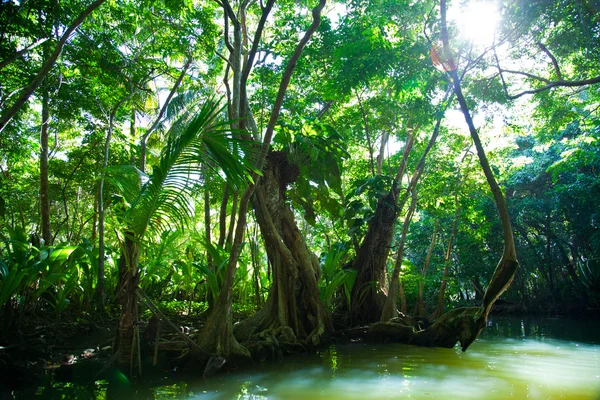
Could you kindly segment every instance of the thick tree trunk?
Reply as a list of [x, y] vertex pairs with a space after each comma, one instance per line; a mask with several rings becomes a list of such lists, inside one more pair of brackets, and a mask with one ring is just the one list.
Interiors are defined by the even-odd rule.
[[412, 175], [408, 186], [400, 198], [400, 190], [399, 183], [403, 175], [408, 158], [414, 139], [413, 135], [408, 135], [401, 164], [398, 170], [394, 184], [387, 196], [381, 198], [378, 202], [375, 215], [370, 221], [367, 233], [351, 266], [359, 272], [352, 292], [352, 303], [350, 317], [352, 324], [361, 324], [380, 321], [387, 292], [387, 286], [385, 282], [387, 258], [393, 236], [393, 232], [398, 213], [402, 210], [410, 194], [416, 186], [423, 172], [427, 155], [433, 147], [438, 137], [443, 114], [439, 116], [429, 141]]
[[236, 325], [234, 332], [238, 340], [243, 341], [256, 340], [259, 336], [273, 335], [280, 344], [294, 344], [298, 341], [312, 345], [318, 344], [320, 336], [331, 328], [328, 314], [321, 303], [318, 282], [320, 269], [317, 257], [310, 251], [295, 221], [293, 213], [286, 202], [285, 194], [287, 184], [294, 182], [298, 175], [298, 168], [288, 163], [284, 152], [274, 152], [269, 154], [267, 167], [256, 189], [253, 201], [257, 218], [265, 244], [266, 250], [273, 269], [273, 284], [264, 308], [253, 317]]
[[351, 300], [350, 320], [352, 324], [363, 324], [378, 321], [381, 317], [388, 289], [386, 265], [397, 216], [403, 207], [408, 196], [403, 196], [402, 201], [398, 200], [400, 189], [400, 181], [404, 173], [410, 152], [414, 143], [414, 136], [408, 133], [401, 163], [392, 188], [389, 193], [378, 201], [375, 214], [369, 223], [367, 233], [361, 244], [351, 266], [358, 271], [357, 277], [352, 291]]
[[[248, 350], [239, 344], [233, 334], [232, 313], [232, 298], [234, 278], [242, 246], [246, 224], [248, 204], [256, 188], [256, 183], [259, 179], [258, 174], [253, 173], [254, 182], [249, 184], [241, 197], [239, 205], [239, 214], [231, 249], [225, 279], [215, 306], [198, 338], [199, 346], [207, 353], [216, 354], [227, 359], [233, 356], [250, 356]], [[285, 94], [289, 85], [293, 71], [306, 45], [319, 26], [321, 13], [327, 0], [320, 0], [318, 5], [312, 11], [312, 22], [295, 49], [283, 73], [279, 88], [255, 166], [259, 170], [263, 170], [276, 124], [278, 120]], [[247, 78], [253, 62], [253, 58], [260, 41], [261, 33], [274, 0], [269, 0], [264, 8], [248, 60], [241, 78]], [[235, 43], [240, 47], [235, 49], [231, 47], [226, 36], [226, 42], [234, 58], [241, 55], [241, 29], [228, 0], [223, 0], [221, 4], [234, 23]], [[246, 86], [235, 88], [238, 81], [234, 74], [233, 114], [249, 109], [246, 101], [240, 101], [239, 94], [245, 94]]]

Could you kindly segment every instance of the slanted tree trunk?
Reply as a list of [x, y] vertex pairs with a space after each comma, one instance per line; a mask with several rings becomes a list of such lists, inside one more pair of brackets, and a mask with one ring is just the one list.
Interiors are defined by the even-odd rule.
[[[454, 90], [478, 154], [479, 161], [493, 196], [499, 215], [502, 224], [504, 244], [504, 248], [503, 253], [484, 296], [479, 317], [484, 319], [483, 327], [485, 324], [489, 312], [494, 303], [501, 294], [507, 289], [514, 278], [518, 265], [511, 223], [506, 204], [505, 198], [496, 180], [489, 163], [477, 131], [472, 120], [469, 109], [461, 89], [461, 84], [456, 69], [452, 69], [448, 73], [452, 79]], [[442, 36], [444, 47], [448, 50], [445, 54], [450, 54], [448, 36], [446, 26], [446, 0], [441, 0], [440, 6], [442, 10]]]
[[430, 315], [429, 319], [434, 320], [441, 316], [444, 310], [445, 296], [445, 292], [447, 285], [447, 280], [449, 268], [452, 259], [451, 257], [453, 245], [453, 241], [455, 236], [460, 215], [460, 207], [457, 208], [452, 228], [448, 241], [448, 245], [445, 257], [443, 274], [442, 281], [438, 295], [438, 300], [436, 308], [434, 312]]
[[418, 198], [416, 188], [412, 193], [410, 206], [404, 221], [400, 240], [398, 247], [395, 264], [390, 284], [390, 288], [382, 312], [381, 321], [384, 322], [390, 320], [398, 315], [397, 305], [398, 295], [398, 290], [400, 291], [401, 303], [401, 310], [404, 315], [407, 311], [406, 301], [404, 293], [404, 289], [400, 279], [400, 272], [403, 261], [403, 255], [408, 229], [416, 208]]
[[71, 35], [88, 16], [97, 8], [103, 4], [106, 0], [96, 0], [87, 7], [68, 27], [58, 41], [54, 50], [44, 62], [41, 69], [19, 96], [15, 102], [0, 118], [0, 133], [17, 113], [27, 102], [30, 97], [40, 85], [54, 65], [61, 53], [64, 46]]
[[392, 187], [389, 193], [378, 201], [374, 217], [370, 220], [366, 236], [362, 242], [352, 263], [352, 267], [358, 271], [357, 277], [352, 291], [350, 317], [352, 324], [362, 324], [376, 321], [380, 319], [388, 289], [386, 279], [386, 265], [397, 216], [403, 207], [407, 197], [403, 195], [402, 202], [398, 199], [400, 192], [400, 181], [404, 173], [410, 152], [414, 143], [414, 138], [413, 134], [408, 134], [401, 163]]
[[[320, 269], [317, 257], [310, 251], [295, 221], [293, 213], [286, 201], [286, 193], [287, 185], [296, 181], [299, 171], [298, 167], [289, 163], [284, 152], [271, 152], [268, 157], [268, 164], [256, 188], [253, 201], [257, 218], [265, 244], [266, 251], [273, 268], [273, 283], [264, 307], [254, 316], [236, 325], [234, 332], [238, 340], [245, 342], [271, 335], [281, 344], [294, 344], [298, 341], [312, 345], [318, 344], [320, 336], [331, 329], [329, 316], [321, 302], [318, 284]], [[257, 347], [262, 350], [260, 343]]]
[[[495, 179], [463, 95], [454, 60], [450, 57], [444, 61], [444, 66], [453, 82], [454, 90], [464, 116], [477, 151], [479, 161], [495, 201], [503, 228], [504, 250], [485, 293], [480, 307], [460, 308], [451, 311], [438, 318], [432, 325], [422, 330], [417, 330], [403, 321], [399, 323], [381, 322], [374, 324], [370, 327], [369, 332], [374, 337], [426, 346], [453, 347], [459, 341], [464, 352], [487, 325], [487, 318], [494, 303], [497, 299], [508, 287], [514, 278], [518, 265], [511, 224], [504, 197]], [[443, 55], [451, 55], [446, 24], [446, 0], [440, 0], [442, 39], [444, 47]]]
[[436, 221], [434, 228], [430, 244], [422, 270], [421, 277], [419, 284], [417, 301], [415, 310], [415, 314], [420, 317], [422, 317], [426, 315], [424, 300], [424, 285], [428, 268], [430, 264], [434, 248], [436, 243], [438, 230], [439, 226]]

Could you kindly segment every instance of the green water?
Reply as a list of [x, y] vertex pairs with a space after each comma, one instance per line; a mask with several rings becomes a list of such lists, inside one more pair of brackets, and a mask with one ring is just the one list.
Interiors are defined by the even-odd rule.
[[[465, 354], [457, 347], [453, 349], [434, 349], [395, 344], [381, 345], [336, 345], [317, 354], [288, 357], [279, 362], [259, 364], [252, 368], [214, 377], [209, 380], [183, 381], [166, 381], [147, 385], [138, 392], [138, 398], [174, 399], [179, 398], [202, 399], [389, 399], [395, 398], [412, 399], [600, 399], [600, 322], [554, 319], [491, 318], [489, 326]], [[106, 398], [106, 385], [102, 383], [96, 385], [93, 397]], [[59, 392], [66, 393], [64, 386]]]

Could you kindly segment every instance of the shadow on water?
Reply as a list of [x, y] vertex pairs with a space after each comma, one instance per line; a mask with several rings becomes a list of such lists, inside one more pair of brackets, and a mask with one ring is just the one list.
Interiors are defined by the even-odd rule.
[[[457, 347], [453, 349], [435, 349], [395, 344], [379, 345], [336, 345], [317, 354], [292, 356], [275, 363], [258, 364], [253, 368], [214, 377], [206, 381], [201, 379], [182, 381], [167, 379], [146, 382], [134, 389], [117, 377], [85, 387], [52, 382], [37, 389], [36, 396], [42, 398], [83, 398], [228, 399], [389, 399], [393, 398], [428, 399], [600, 399], [600, 323], [593, 321], [541, 318], [522, 318], [502, 317], [491, 318], [489, 326], [465, 354]], [[31, 398], [25, 395], [16, 398]]]

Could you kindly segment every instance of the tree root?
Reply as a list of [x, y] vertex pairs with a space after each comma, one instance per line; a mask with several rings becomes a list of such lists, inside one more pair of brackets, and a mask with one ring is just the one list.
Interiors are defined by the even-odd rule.
[[460, 341], [462, 351], [466, 351], [471, 344], [487, 324], [487, 317], [479, 307], [468, 307], [455, 309], [443, 315], [423, 330], [417, 325], [407, 325], [408, 319], [394, 319], [388, 322], [377, 322], [369, 327], [366, 333], [369, 340], [404, 343], [428, 347], [438, 347], [451, 348]]

